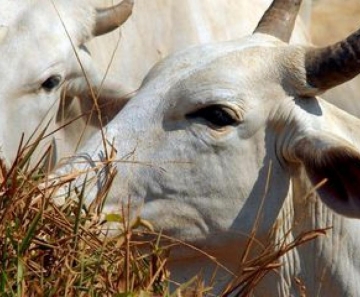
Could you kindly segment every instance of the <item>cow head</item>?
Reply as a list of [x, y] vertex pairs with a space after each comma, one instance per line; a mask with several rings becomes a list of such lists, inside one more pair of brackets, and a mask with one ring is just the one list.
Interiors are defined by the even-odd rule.
[[[226, 242], [250, 233], [256, 220], [260, 220], [258, 232], [266, 235], [277, 217], [286, 197], [292, 196], [291, 183], [304, 170], [314, 186], [324, 180], [328, 180], [319, 191], [321, 199], [337, 212], [350, 217], [360, 217], [359, 193], [356, 188], [360, 180], [360, 154], [352, 137], [341, 122], [347, 116], [314, 96], [352, 77], [359, 71], [352, 63], [354, 57], [347, 53], [352, 37], [341, 44], [321, 49], [309, 48], [287, 44], [300, 1], [274, 1], [253, 35], [243, 39], [194, 47], [172, 55], [155, 66], [146, 77], [137, 94], [107, 126], [107, 137], [112, 140], [117, 151], [116, 166], [118, 173], [113, 187], [106, 201], [104, 212], [120, 212], [121, 205], [129, 199], [132, 206], [140, 210], [133, 212], [151, 221], [158, 230], [187, 241], [203, 243], [203, 247], [225, 246]], [[86, 170], [97, 165], [104, 155], [101, 135], [95, 135], [84, 148], [83, 154], [75, 157], [71, 163], [58, 170], [59, 175], [73, 170]], [[87, 176], [97, 173], [96, 183], [87, 196], [88, 202], [93, 201], [106, 171], [91, 170]], [[276, 17], [276, 12], [282, 15], [291, 12], [291, 17]], [[358, 120], [351, 118], [355, 125], [359, 125]]]
[[[110, 100], [114, 98], [120, 98], [124, 91], [120, 85], [107, 81], [103, 82], [103, 76], [97, 70], [84, 46], [85, 42], [98, 35], [106, 33], [121, 25], [131, 13], [132, 1], [126, 0], [116, 6], [106, 9], [95, 9], [86, 1], [69, 1], [65, 0], [57, 1], [39, 0], [22, 12], [11, 26], [0, 28], [0, 51], [2, 55], [0, 62], [0, 104], [2, 108], [0, 123], [0, 135], [2, 156], [9, 160], [14, 158], [23, 132], [27, 140], [35, 130], [41, 131], [44, 126], [48, 123], [50, 118], [54, 118], [51, 123], [55, 122], [55, 114], [58, 121], [63, 118], [72, 103], [71, 99], [75, 96], [81, 97], [81, 107], [91, 110], [93, 98]], [[57, 136], [61, 143], [65, 141], [62, 136]], [[61, 92], [63, 95], [59, 105]], [[54, 126], [47, 131], [53, 131]]]

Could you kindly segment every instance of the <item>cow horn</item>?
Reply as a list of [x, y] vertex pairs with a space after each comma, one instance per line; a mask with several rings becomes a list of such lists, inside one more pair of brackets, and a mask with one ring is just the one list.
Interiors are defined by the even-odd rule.
[[305, 66], [307, 83], [311, 86], [318, 89], [321, 92], [343, 83], [353, 78], [360, 73], [360, 29], [343, 40], [330, 46], [319, 48], [314, 48], [308, 49], [305, 55]]
[[270, 35], [275, 37], [285, 42], [289, 42], [294, 26], [296, 18], [300, 8], [302, 0], [274, 0], [261, 19], [258, 24], [256, 29], [255, 29], [254, 33], [262, 33]]
[[125, 22], [132, 13], [132, 9], [134, 4], [134, 0], [125, 0], [120, 3], [114, 6], [100, 9], [96, 9], [96, 23], [93, 30], [93, 36], [97, 36], [105, 34], [117, 28]]

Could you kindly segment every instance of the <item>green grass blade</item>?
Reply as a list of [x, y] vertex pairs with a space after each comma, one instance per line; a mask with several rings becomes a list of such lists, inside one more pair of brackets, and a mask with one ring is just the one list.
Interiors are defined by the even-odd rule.
[[42, 216], [42, 212], [40, 210], [35, 216], [29, 227], [25, 236], [24, 239], [23, 239], [19, 249], [19, 254], [22, 255], [23, 255], [26, 250], [27, 250], [31, 243], [31, 242], [35, 235], [36, 229]]
[[87, 180], [88, 176], [86, 175], [84, 180], [84, 184], [82, 186], [81, 191], [78, 195], [79, 202], [78, 203], [75, 215], [76, 215], [75, 221], [74, 224], [74, 233], [75, 237], [74, 246], [73, 246], [76, 251], [78, 241], [78, 237], [79, 229], [81, 221], [81, 217], [82, 207], [84, 203], [86, 186], [87, 184]]
[[[45, 127], [40, 133], [33, 143], [26, 147], [24, 148], [27, 149], [28, 147], [28, 150], [24, 156], [21, 159], [18, 165], [19, 170], [20, 169], [24, 169], [24, 167], [28, 165], [31, 158], [35, 151], [38, 147], [40, 143], [43, 139], [46, 132], [51, 122], [49, 121]], [[24, 152], [24, 151], [25, 150], [21, 151]]]

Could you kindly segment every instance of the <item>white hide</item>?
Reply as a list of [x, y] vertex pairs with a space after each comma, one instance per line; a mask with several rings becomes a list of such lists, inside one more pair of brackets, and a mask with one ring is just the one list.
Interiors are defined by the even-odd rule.
[[[150, 221], [157, 231], [194, 245], [213, 257], [236, 276], [240, 258], [259, 212], [259, 226], [256, 231], [256, 243], [251, 252], [252, 257], [270, 242], [275, 244], [287, 237], [288, 242], [303, 232], [319, 228], [333, 227], [327, 235], [293, 250], [281, 259], [283, 266], [267, 275], [255, 289], [254, 296], [302, 296], [297, 281], [305, 286], [306, 296], [356, 296], [359, 291], [359, 266], [360, 222], [344, 216], [360, 217], [359, 201], [356, 186], [360, 181], [360, 140], [357, 134], [360, 128], [360, 121], [320, 99], [298, 95], [305, 87], [302, 48], [289, 46], [269, 36], [257, 34], [243, 39], [194, 47], [172, 55], [155, 66], [146, 77], [139, 91], [106, 128], [108, 139], [113, 140], [117, 153], [114, 163], [118, 172], [104, 207], [104, 212], [117, 214], [129, 198], [134, 216], [140, 214], [142, 218]], [[203, 274], [206, 284], [210, 282], [216, 267], [213, 261], [197, 251], [183, 247], [174, 250], [169, 263], [172, 279], [182, 283], [190, 279], [197, 273]], [[78, 156], [56, 172], [60, 175], [91, 168], [105, 156], [100, 134], [90, 139]], [[219, 127], [211, 123], [211, 117], [193, 116], [195, 112], [210, 106], [221, 106], [236, 119], [236, 123]], [[231, 277], [224, 269], [218, 267], [214, 294], [219, 294]], [[330, 175], [329, 184], [320, 190], [321, 198], [312, 192], [314, 185], [325, 177], [327, 171]], [[98, 171], [98, 181], [87, 195], [87, 204], [93, 200], [106, 171]], [[333, 175], [339, 174], [339, 179], [332, 179]], [[344, 188], [348, 193], [337, 192]]]
[[15, 23], [17, 18], [30, 4], [32, 4], [37, 0], [27, 0], [19, 1], [21, 0], [16, 1], [12, 0], [1, 0], [0, 21], [0, 26], [9, 26]]

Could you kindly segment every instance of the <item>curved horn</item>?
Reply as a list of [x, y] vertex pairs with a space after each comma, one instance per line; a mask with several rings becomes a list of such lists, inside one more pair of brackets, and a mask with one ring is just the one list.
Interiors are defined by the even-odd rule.
[[132, 10], [134, 2], [133, 0], [124, 0], [119, 4], [108, 8], [96, 9], [96, 23], [93, 29], [93, 36], [97, 36], [105, 34], [117, 28], [125, 22], [132, 13]]
[[295, 22], [302, 0], [274, 0], [261, 19], [258, 24], [256, 29], [255, 29], [254, 33], [262, 33], [266, 34], [271, 35], [285, 42], [289, 42], [294, 26]]
[[307, 78], [307, 83], [316, 88], [321, 92], [343, 83], [353, 78], [360, 73], [360, 29], [345, 39], [335, 44], [321, 48], [312, 48], [308, 50], [305, 55], [305, 67]]

